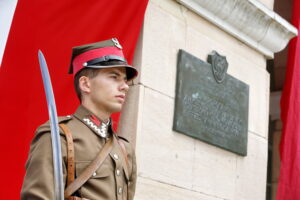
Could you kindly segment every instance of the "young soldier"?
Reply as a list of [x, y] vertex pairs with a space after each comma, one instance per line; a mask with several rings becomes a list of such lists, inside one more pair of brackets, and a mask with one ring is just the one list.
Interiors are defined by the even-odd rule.
[[[136, 165], [134, 152], [128, 141], [124, 138], [117, 136], [113, 131], [110, 117], [111, 113], [120, 112], [129, 88], [128, 82], [137, 76], [137, 70], [128, 65], [123, 55], [122, 48], [117, 39], [113, 39], [96, 43], [81, 46], [73, 48], [73, 53], [71, 61], [70, 71], [74, 76], [75, 89], [80, 100], [81, 104], [73, 115], [59, 118], [61, 143], [63, 166], [64, 182], [66, 186], [65, 195], [65, 199], [116, 200], [132, 200], [135, 192], [136, 176]], [[30, 148], [29, 158], [26, 164], [26, 173], [23, 184], [21, 194], [21, 200], [54, 200], [54, 190], [51, 140], [49, 122], [38, 128]], [[86, 182], [79, 184], [79, 189], [72, 187], [74, 182], [78, 181], [77, 177], [82, 176], [95, 158], [107, 150], [103, 163], [94, 171], [90, 172], [92, 175], [88, 177]]]

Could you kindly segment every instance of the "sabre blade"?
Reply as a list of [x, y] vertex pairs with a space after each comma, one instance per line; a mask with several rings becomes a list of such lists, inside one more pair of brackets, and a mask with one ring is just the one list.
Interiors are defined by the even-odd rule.
[[61, 145], [59, 131], [57, 114], [55, 101], [50, 77], [48, 70], [47, 64], [44, 56], [41, 50], [38, 51], [38, 56], [44, 87], [45, 92], [47, 101], [48, 110], [50, 122], [51, 134], [52, 149], [53, 157], [54, 179], [54, 185], [55, 199], [58, 200], [64, 200], [64, 194], [63, 173], [62, 166]]

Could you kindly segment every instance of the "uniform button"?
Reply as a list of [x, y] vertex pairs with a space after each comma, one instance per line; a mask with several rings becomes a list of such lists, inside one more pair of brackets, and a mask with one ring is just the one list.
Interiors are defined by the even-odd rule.
[[122, 194], [123, 189], [122, 188], [121, 186], [118, 190], [118, 193], [121, 194]]
[[117, 161], [119, 158], [120, 157], [116, 154], [114, 154], [113, 156]]
[[96, 176], [98, 174], [95, 172], [94, 171], [93, 176]]
[[116, 171], [117, 176], [121, 175], [120, 174], [120, 170], [118, 168]]
[[71, 115], [68, 115], [65, 117], [70, 118], [71, 118]]
[[86, 61], [84, 64], [83, 62], [83, 66], [87, 66], [88, 65]]

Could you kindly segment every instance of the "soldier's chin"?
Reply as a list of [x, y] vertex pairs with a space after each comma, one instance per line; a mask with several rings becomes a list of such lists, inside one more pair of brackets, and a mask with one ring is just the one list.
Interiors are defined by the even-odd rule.
[[121, 112], [123, 105], [117, 105], [112, 108], [112, 113], [116, 113]]

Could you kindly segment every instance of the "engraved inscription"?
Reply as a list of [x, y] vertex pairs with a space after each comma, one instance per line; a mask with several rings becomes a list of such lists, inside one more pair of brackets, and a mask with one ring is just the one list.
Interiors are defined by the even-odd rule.
[[196, 95], [188, 96], [186, 95], [183, 99], [183, 104], [185, 108], [183, 111], [185, 115], [189, 115], [194, 119], [204, 124], [206, 130], [212, 133], [216, 133], [222, 137], [226, 137], [230, 136], [225, 132], [230, 132], [236, 136], [243, 131], [241, 118], [240, 120], [239, 116], [233, 115], [229, 112], [229, 107], [213, 99], [209, 99], [208, 97], [203, 95], [201, 97], [198, 92]]

